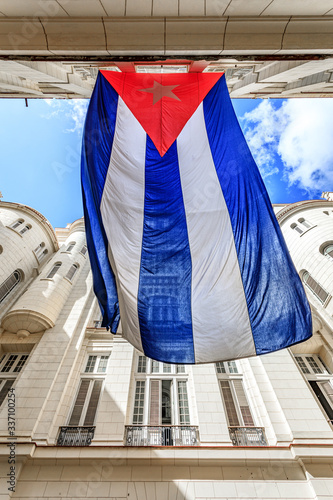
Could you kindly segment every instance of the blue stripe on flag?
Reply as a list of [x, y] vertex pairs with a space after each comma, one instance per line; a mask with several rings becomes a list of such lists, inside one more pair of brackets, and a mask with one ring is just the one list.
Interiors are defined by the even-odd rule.
[[215, 166], [230, 217], [249, 314], [257, 354], [262, 354], [280, 349], [305, 340], [311, 336], [311, 313], [302, 284], [292, 262], [259, 172], [248, 147], [235, 115], [223, 75], [204, 100], [204, 111], [207, 133]]
[[81, 176], [84, 212], [87, 239], [87, 243], [93, 276], [93, 287], [103, 314], [103, 326], [110, 328], [112, 332], [116, 333], [119, 321], [119, 309], [115, 278], [108, 259], [108, 243], [101, 217], [100, 206], [103, 191], [110, 160], [115, 127], [118, 101], [118, 95], [103, 76], [99, 73], [90, 102], [84, 128], [81, 162]]
[[178, 363], [195, 363], [192, 329], [191, 302], [191, 259], [179, 170], [176, 143], [174, 143], [162, 158], [149, 137], [147, 136], [145, 179], [145, 197], [144, 220], [140, 275], [138, 295], [138, 312], [142, 344], [146, 355], [157, 360]]

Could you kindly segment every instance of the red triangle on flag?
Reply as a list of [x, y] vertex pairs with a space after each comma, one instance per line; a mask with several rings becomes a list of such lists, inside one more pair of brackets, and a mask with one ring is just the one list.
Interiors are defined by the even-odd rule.
[[162, 157], [176, 139], [192, 115], [211, 89], [224, 73], [151, 74], [121, 73], [105, 70], [101, 72], [123, 100], [151, 139]]

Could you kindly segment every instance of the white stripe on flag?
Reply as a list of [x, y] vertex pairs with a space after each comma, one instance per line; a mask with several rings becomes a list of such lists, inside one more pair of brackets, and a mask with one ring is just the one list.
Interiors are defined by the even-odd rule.
[[255, 349], [247, 307], [229, 215], [219, 182], [211, 153], [206, 130], [202, 102], [177, 139], [177, 146], [180, 172], [186, 215], [192, 262], [192, 316], [195, 357], [196, 363], [233, 359], [240, 357], [255, 355]]
[[138, 349], [142, 351], [137, 303], [140, 268], [144, 213], [146, 134], [144, 130], [122, 99], [119, 96], [115, 131], [109, 167], [105, 183], [101, 204], [101, 212], [104, 226], [110, 246], [110, 262], [116, 278], [123, 335]]

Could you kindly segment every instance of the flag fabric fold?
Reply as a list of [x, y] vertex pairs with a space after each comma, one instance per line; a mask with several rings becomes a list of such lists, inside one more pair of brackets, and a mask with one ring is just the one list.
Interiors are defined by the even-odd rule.
[[115, 334], [121, 317], [123, 336], [138, 349], [153, 359], [174, 363], [198, 363], [222, 361], [272, 352], [306, 340], [312, 334], [311, 313], [302, 284], [294, 267], [263, 183], [234, 113], [224, 78], [221, 74], [124, 74], [105, 71], [99, 74], [87, 113], [82, 150], [82, 186], [88, 249], [92, 267], [94, 287], [103, 315], [103, 324]]

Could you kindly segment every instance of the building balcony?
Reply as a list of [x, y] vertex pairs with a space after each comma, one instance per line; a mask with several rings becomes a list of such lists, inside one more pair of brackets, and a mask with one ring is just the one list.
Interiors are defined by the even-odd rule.
[[232, 443], [235, 446], [269, 446], [265, 435], [264, 428], [260, 427], [229, 427], [229, 432]]
[[196, 446], [199, 444], [198, 431], [198, 427], [194, 426], [181, 425], [177, 426], [162, 425], [160, 426], [151, 426], [133, 425], [131, 426], [126, 426], [125, 431], [125, 445], [128, 446]]
[[57, 446], [89, 446], [94, 436], [95, 427], [76, 426], [67, 426], [65, 427], [60, 427], [59, 435], [57, 441]]

